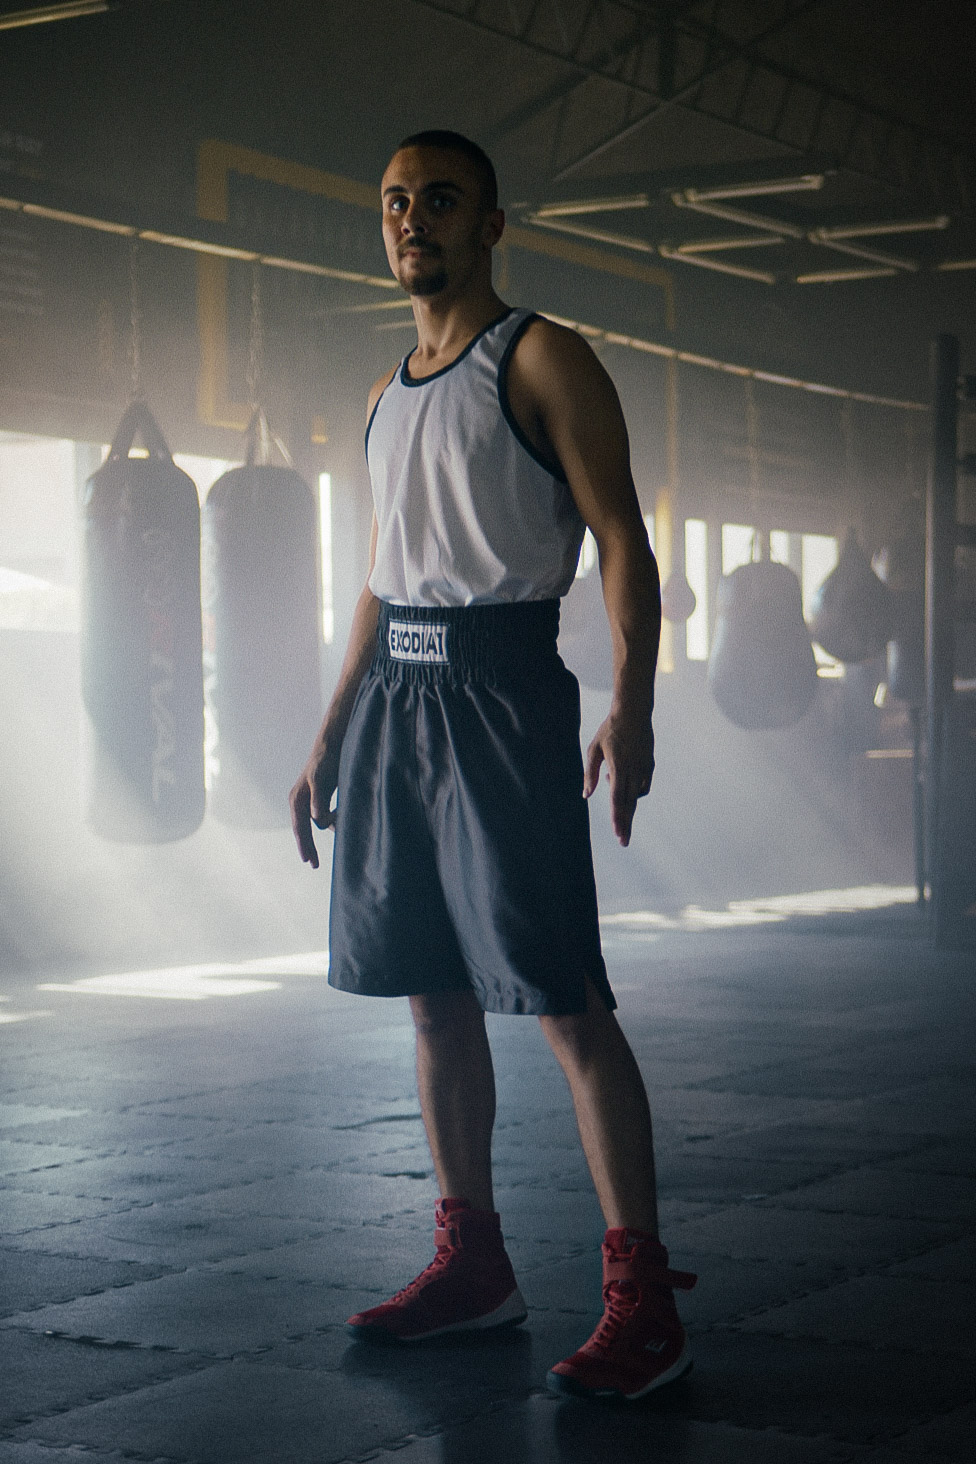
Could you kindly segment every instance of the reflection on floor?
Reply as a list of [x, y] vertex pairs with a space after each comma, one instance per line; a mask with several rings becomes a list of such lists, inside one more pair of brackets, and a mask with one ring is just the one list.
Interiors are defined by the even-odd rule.
[[696, 1344], [696, 1370], [668, 1393], [625, 1411], [547, 1398], [544, 1370], [587, 1334], [599, 1305], [598, 1249], [602, 1226], [576, 1143], [566, 1092], [533, 1020], [491, 1019], [499, 1076], [498, 1205], [530, 1310], [529, 1326], [502, 1342], [377, 1351], [348, 1342], [342, 1319], [401, 1283], [429, 1258], [433, 1180], [413, 1091], [411, 1034], [405, 1005], [344, 998], [324, 986], [323, 956], [67, 980], [6, 981], [0, 1006], [2, 1173], [0, 1464], [143, 1459], [169, 1464], [320, 1464], [371, 1457], [406, 1464], [628, 1464], [666, 1458], [689, 1464], [971, 1461], [976, 1453], [973, 1328], [976, 1311], [976, 985], [971, 957], [935, 954], [902, 891], [902, 902], [766, 909], [773, 921], [616, 918], [606, 924], [606, 950], [625, 1025], [640, 1055], [656, 1109], [665, 1235], [675, 1264], [702, 1276], [682, 1307]]

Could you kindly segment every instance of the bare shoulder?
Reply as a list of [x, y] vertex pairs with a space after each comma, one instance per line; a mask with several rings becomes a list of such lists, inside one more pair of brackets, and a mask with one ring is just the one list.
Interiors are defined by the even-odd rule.
[[374, 382], [369, 392], [367, 408], [367, 420], [369, 420], [381, 396], [396, 374], [399, 366], [395, 366]]
[[602, 369], [590, 345], [577, 330], [540, 315], [530, 320], [516, 348], [515, 357], [528, 365], [558, 365], [564, 363], [571, 366], [583, 363]]
[[610, 378], [591, 346], [578, 331], [539, 315], [530, 321], [513, 354], [512, 366], [527, 386], [545, 394], [552, 391], [570, 392], [614, 391]]

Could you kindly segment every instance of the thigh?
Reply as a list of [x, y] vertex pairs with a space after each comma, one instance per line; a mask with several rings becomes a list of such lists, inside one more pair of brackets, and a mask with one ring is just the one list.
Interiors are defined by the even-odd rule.
[[330, 913], [330, 982], [341, 989], [374, 995], [402, 996], [422, 992], [469, 990], [470, 982], [444, 899], [418, 784], [415, 748], [416, 688], [372, 674], [363, 685], [345, 738], [340, 765]]
[[557, 660], [546, 674], [525, 682], [440, 688], [419, 740], [418, 763], [444, 896], [469, 971], [487, 1010], [542, 1013], [582, 1011], [585, 1007], [584, 981], [589, 977], [610, 1007], [613, 1003], [602, 958], [579, 738], [579, 699], [576, 681]]

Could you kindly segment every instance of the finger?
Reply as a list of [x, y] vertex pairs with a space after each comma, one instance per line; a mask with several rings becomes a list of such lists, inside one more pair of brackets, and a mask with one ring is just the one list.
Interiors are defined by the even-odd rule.
[[310, 864], [314, 870], [318, 868], [318, 857], [312, 833], [310, 818], [310, 791], [307, 781], [303, 779], [295, 786], [290, 797], [291, 817], [292, 829], [302, 861]]
[[600, 769], [604, 761], [604, 753], [602, 745], [598, 739], [594, 738], [587, 751], [583, 790], [583, 798], [589, 798], [597, 787], [599, 778]]
[[620, 790], [611, 787], [611, 805], [612, 823], [615, 835], [622, 846], [627, 847], [630, 841], [637, 799], [637, 794], [625, 794]]

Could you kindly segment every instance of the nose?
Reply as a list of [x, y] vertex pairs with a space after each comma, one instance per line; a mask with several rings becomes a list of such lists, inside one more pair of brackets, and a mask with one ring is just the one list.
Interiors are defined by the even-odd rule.
[[401, 231], [406, 236], [426, 234], [428, 226], [422, 211], [420, 201], [416, 199], [409, 200], [407, 209], [400, 215]]

